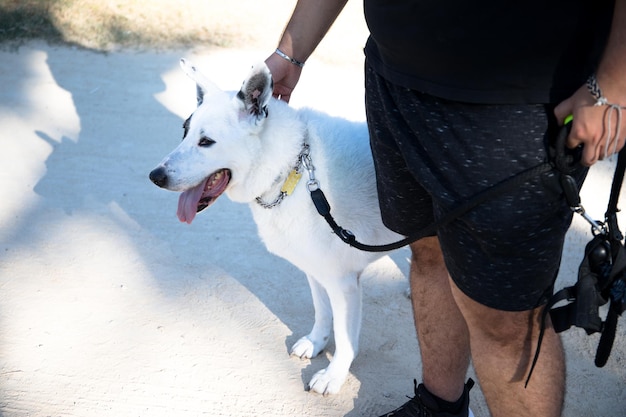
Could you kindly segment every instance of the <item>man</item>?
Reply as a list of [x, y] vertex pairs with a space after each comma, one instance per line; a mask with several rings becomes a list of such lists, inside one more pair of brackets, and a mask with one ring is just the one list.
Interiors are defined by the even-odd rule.
[[[626, 135], [626, 126], [608, 122], [609, 113], [618, 113], [626, 103], [626, 0], [604, 1], [533, 0], [524, 2], [479, 1], [365, 0], [364, 11], [371, 34], [366, 45], [366, 110], [377, 174], [379, 197], [385, 225], [402, 234], [409, 235], [487, 187], [548, 159], [548, 143], [568, 115], [574, 115], [568, 146], [573, 148], [583, 144], [581, 164], [588, 166], [622, 149]], [[432, 235], [410, 245], [413, 255], [410, 276], [414, 316], [422, 361], [422, 381], [414, 398], [387, 416], [471, 416], [468, 408], [470, 383], [464, 384], [470, 358], [493, 416], [561, 416], [565, 387], [565, 367], [561, 341], [555, 332], [546, 332], [539, 361], [527, 388], [523, 387], [538, 340], [540, 311], [551, 295], [558, 270], [565, 233], [572, 217], [556, 184], [555, 174], [550, 172], [478, 207]], [[305, 63], [348, 0], [299, 0], [275, 52], [266, 61], [274, 76], [274, 95], [288, 101]], [[575, 174], [581, 182], [586, 172], [582, 168]]]

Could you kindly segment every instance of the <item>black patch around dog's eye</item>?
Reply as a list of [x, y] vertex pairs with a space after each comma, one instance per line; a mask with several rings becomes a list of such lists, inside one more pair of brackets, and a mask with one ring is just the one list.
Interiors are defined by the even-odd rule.
[[204, 136], [203, 135], [200, 139], [199, 143], [198, 141], [198, 146], [203, 147], [209, 147], [216, 143], [215, 141], [208, 137]]

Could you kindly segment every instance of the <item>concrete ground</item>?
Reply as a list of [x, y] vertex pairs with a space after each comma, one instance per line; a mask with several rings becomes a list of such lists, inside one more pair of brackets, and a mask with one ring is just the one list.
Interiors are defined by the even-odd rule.
[[[409, 300], [405, 298], [408, 251], [400, 250], [370, 266], [363, 277], [364, 311], [361, 350], [341, 394], [324, 397], [304, 391], [305, 382], [328, 363], [330, 352], [306, 361], [289, 357], [286, 349], [312, 325], [313, 311], [305, 278], [297, 268], [269, 254], [256, 236], [256, 229], [247, 208], [222, 198], [188, 227], [175, 218], [177, 195], [156, 188], [147, 178], [148, 173], [181, 138], [181, 122], [195, 106], [194, 86], [178, 68], [178, 59], [185, 55], [225, 89], [238, 89], [250, 66], [272, 50], [195, 50], [168, 52], [118, 52], [107, 54], [35, 42], [0, 54], [0, 417], [43, 416], [178, 416], [375, 416], [401, 405], [412, 392], [412, 380], [421, 374]], [[569, 366], [565, 417], [622, 416], [626, 407], [626, 324], [621, 323], [613, 354], [604, 369], [592, 365], [598, 338], [575, 328], [563, 334]], [[360, 54], [332, 56], [322, 54], [311, 58], [291, 105], [313, 107], [354, 120], [364, 120]], [[588, 226], [577, 217], [568, 237], [558, 288], [573, 283], [584, 245], [589, 238]], [[583, 203], [593, 217], [603, 217], [611, 174], [610, 162], [593, 169], [583, 193]], [[489, 415], [478, 387], [472, 391], [472, 407], [477, 417]]]

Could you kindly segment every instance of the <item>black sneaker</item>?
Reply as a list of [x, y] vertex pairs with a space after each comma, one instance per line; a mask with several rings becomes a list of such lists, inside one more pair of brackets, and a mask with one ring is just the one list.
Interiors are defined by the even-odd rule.
[[403, 405], [395, 410], [379, 417], [475, 417], [469, 407], [469, 392], [475, 382], [470, 378], [465, 385], [463, 396], [463, 406], [460, 413], [452, 414], [448, 412], [441, 411], [432, 395], [428, 392], [423, 384], [417, 385], [417, 381], [414, 380], [415, 389], [414, 387], [415, 396]]

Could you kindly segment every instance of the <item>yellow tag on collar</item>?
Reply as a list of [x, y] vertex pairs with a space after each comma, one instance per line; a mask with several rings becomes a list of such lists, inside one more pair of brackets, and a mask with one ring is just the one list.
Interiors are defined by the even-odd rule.
[[296, 170], [292, 170], [286, 180], [281, 189], [281, 192], [283, 192], [287, 194], [287, 195], [291, 195], [295, 189], [299, 181], [302, 176], [302, 173], [298, 173]]

